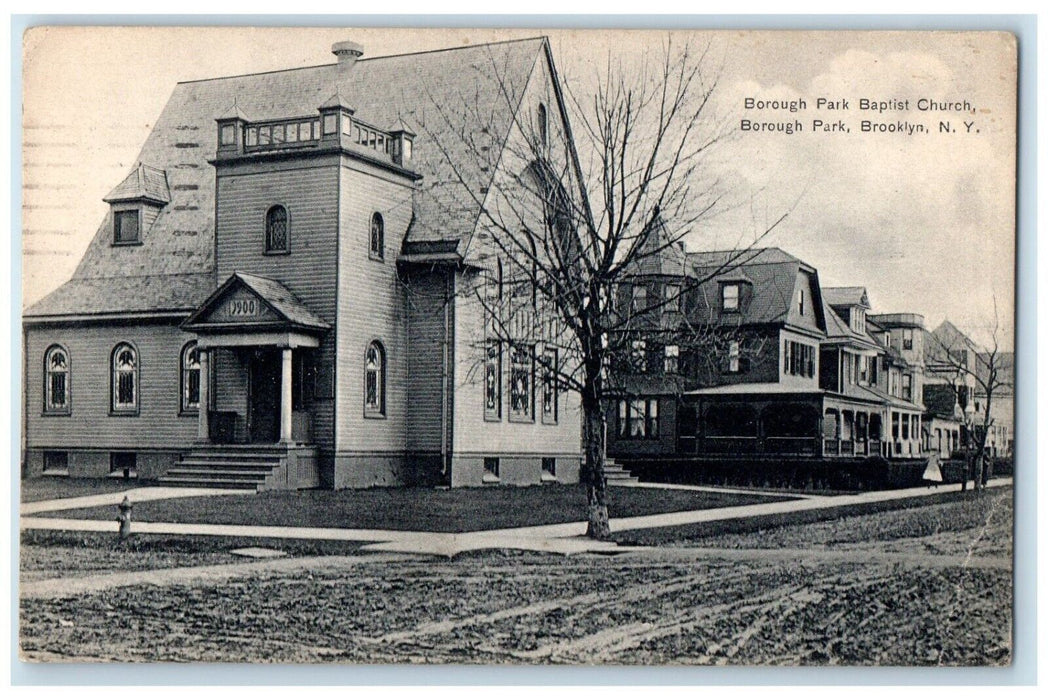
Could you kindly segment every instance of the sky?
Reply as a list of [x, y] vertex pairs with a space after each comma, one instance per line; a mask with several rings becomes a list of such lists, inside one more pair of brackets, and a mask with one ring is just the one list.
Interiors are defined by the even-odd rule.
[[[759, 244], [779, 247], [817, 268], [822, 286], [865, 286], [875, 313], [910, 312], [923, 314], [930, 330], [947, 317], [981, 344], [989, 344], [996, 316], [1001, 348], [1013, 345], [1015, 209], [1015, 48], [1010, 35], [988, 33], [796, 32], [673, 33], [672, 41], [709, 45], [708, 71], [718, 82], [710, 113], [729, 128], [706, 166], [724, 190], [725, 210], [689, 233], [685, 243], [692, 250], [722, 249], [748, 240], [785, 213], [786, 219]], [[332, 43], [349, 38], [362, 44], [369, 57], [547, 34], [560, 77], [577, 94], [584, 94], [611, 55], [628, 66], [662, 47], [667, 32], [334, 28], [47, 28], [30, 29], [23, 42], [23, 305], [29, 305], [68, 279], [108, 209], [102, 198], [127, 175], [176, 82], [330, 63]], [[741, 121], [801, 122], [805, 130], [794, 134], [741, 131]], [[861, 133], [863, 120], [924, 125], [930, 133]], [[972, 112], [924, 112], [914, 109], [918, 99], [971, 103]], [[879, 114], [859, 110], [859, 100], [910, 100], [910, 109]], [[767, 101], [806, 100], [807, 110], [745, 109], [745, 98]], [[813, 133], [813, 118], [830, 123], [843, 118], [850, 133]], [[848, 100], [849, 110], [816, 110], [818, 97]], [[939, 121], [949, 121], [955, 133], [939, 133]]]

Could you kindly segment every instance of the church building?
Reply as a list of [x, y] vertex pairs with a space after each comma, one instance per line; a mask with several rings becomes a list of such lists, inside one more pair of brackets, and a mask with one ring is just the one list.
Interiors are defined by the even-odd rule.
[[110, 209], [70, 280], [24, 311], [25, 474], [136, 476], [165, 483], [276, 489], [425, 485], [533, 484], [578, 481], [580, 450], [579, 403], [538, 360], [558, 352], [552, 339], [521, 338], [513, 344], [486, 340], [484, 311], [471, 292], [503, 267], [480, 213], [495, 178], [517, 178], [530, 165], [506, 153], [528, 124], [535, 126], [550, 149], [575, 159], [563, 98], [547, 40], [540, 38], [368, 59], [353, 41], [334, 45], [336, 62], [313, 67], [180, 83], [174, 90], [129, 173], [104, 197]]

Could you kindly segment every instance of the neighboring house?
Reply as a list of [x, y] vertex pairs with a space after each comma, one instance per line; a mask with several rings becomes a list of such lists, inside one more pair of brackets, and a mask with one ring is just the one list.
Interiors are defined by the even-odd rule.
[[926, 395], [930, 401], [925, 438], [928, 449], [937, 451], [942, 456], [957, 456], [964, 450], [968, 424], [982, 422], [976, 412], [975, 397], [978, 384], [973, 374], [978, 364], [978, 348], [972, 340], [946, 319], [936, 329], [922, 333], [926, 371]]
[[[1014, 416], [1015, 404], [1014, 353], [1006, 352], [998, 352], [996, 358], [992, 358], [999, 370], [998, 380], [1002, 385], [994, 391], [990, 401], [990, 413], [991, 423], [987, 443], [993, 456], [1006, 456], [1014, 454]], [[987, 399], [984, 386], [976, 385], [974, 397], [975, 414], [981, 415]], [[978, 355], [978, 371], [984, 378], [992, 359], [988, 353], [983, 352]]]
[[903, 458], [908, 457], [917, 458], [922, 455], [924, 445], [922, 441], [924, 413], [923, 392], [925, 374], [923, 337], [924, 329], [924, 317], [915, 313], [894, 313], [890, 314], [871, 314], [868, 319], [871, 335], [878, 340], [883, 352], [879, 388], [887, 397], [886, 425], [890, 425], [889, 451], [885, 456]]
[[951, 384], [933, 379], [926, 382], [923, 389], [923, 396], [926, 409], [924, 417], [924, 432], [925, 448], [936, 453], [943, 459], [951, 458], [962, 449], [961, 439], [965, 429], [964, 415], [957, 401], [957, 389]]
[[660, 254], [647, 257], [618, 292], [617, 313], [634, 315], [618, 342], [619, 354], [612, 371], [619, 396], [609, 408], [609, 454], [619, 459], [667, 457], [678, 459], [792, 458], [853, 459], [876, 455], [902, 459], [919, 458], [922, 405], [919, 399], [919, 364], [891, 386], [888, 377], [904, 365], [902, 354], [894, 364], [888, 360], [893, 334], [909, 323], [908, 317], [892, 330], [866, 323], [870, 305], [864, 288], [821, 288], [815, 268], [777, 248], [687, 254], [679, 246], [659, 245]]
[[[485, 315], [469, 290], [503, 271], [472, 195], [487, 192], [494, 178], [520, 178], [537, 164], [500, 156], [525, 124], [538, 124], [552, 157], [575, 158], [560, 88], [548, 43], [543, 38], [369, 59], [351, 41], [335, 44], [336, 64], [181, 83], [176, 87], [128, 175], [105, 199], [111, 208], [71, 279], [24, 312], [26, 472], [77, 475], [136, 474], [181, 483], [230, 483], [268, 488], [347, 487], [425, 483], [464, 485], [578, 480], [580, 448], [578, 402], [537, 366], [536, 350], [556, 354], [555, 338], [524, 337], [510, 347], [485, 341]], [[459, 130], [500, 165], [492, 169], [424, 134], [422, 119], [437, 120], [436, 106], [447, 108], [449, 132]]]
[[[954, 410], [957, 436], [951, 447], [954, 452], [963, 450], [964, 425], [982, 427], [985, 418], [986, 394], [990, 364], [994, 365], [997, 372], [990, 404], [990, 421], [986, 444], [992, 456], [1010, 454], [1013, 448], [1014, 404], [1014, 353], [998, 352], [994, 355], [981, 349], [973, 340], [949, 321], [945, 321], [925, 336], [928, 381], [952, 390], [956, 403]], [[938, 438], [938, 432], [929, 436], [933, 446]]]

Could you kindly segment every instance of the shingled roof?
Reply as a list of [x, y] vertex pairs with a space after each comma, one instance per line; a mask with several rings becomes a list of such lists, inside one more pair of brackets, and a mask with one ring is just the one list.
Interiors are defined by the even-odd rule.
[[[200, 305], [216, 287], [214, 259], [214, 169], [207, 161], [216, 155], [216, 120], [235, 109], [257, 121], [315, 115], [319, 107], [336, 96], [354, 109], [355, 118], [384, 130], [408, 129], [419, 135], [413, 147], [413, 166], [423, 177], [424, 186], [417, 195], [408, 243], [440, 242], [446, 247], [464, 247], [476, 226], [480, 207], [469, 192], [482, 192], [494, 175], [491, 168], [466, 154], [462, 139], [450, 137], [438, 145], [425, 136], [428, 125], [432, 132], [467, 134], [473, 141], [471, 148], [501, 149], [517, 106], [538, 60], [548, 48], [544, 37], [411, 54], [359, 59], [350, 67], [332, 64], [289, 70], [178, 83], [137, 158], [140, 165], [114, 192], [120, 196], [137, 191], [144, 173], [163, 171], [171, 198], [153, 224], [141, 233], [142, 245], [113, 247], [110, 216], [103, 221], [70, 281], [25, 311], [25, 318], [139, 310], [167, 307], [189, 311]], [[142, 185], [143, 191], [155, 193], [150, 175]], [[125, 283], [128, 278], [139, 278], [140, 284]]]
[[677, 276], [685, 274], [688, 269], [688, 258], [683, 245], [675, 236], [671, 234], [664, 220], [659, 214], [649, 225], [650, 232], [642, 242], [636, 253], [634, 274], [641, 275], [654, 275]]
[[834, 309], [834, 305], [828, 300], [829, 296], [825, 287], [823, 291], [824, 307], [824, 313], [826, 320], [826, 329], [827, 341], [833, 343], [849, 343], [869, 349], [880, 349], [882, 345], [867, 333], [859, 333], [853, 330], [850, 325], [841, 318]]
[[[742, 324], [781, 323], [787, 320], [794, 293], [798, 273], [802, 270], [814, 272], [813, 268], [778, 248], [760, 248], [759, 249], [699, 252], [688, 252], [687, 257], [695, 277], [707, 280], [701, 284], [695, 306], [700, 317], [733, 325]], [[752, 299], [739, 313], [722, 313], [720, 302], [720, 283], [742, 280], [752, 284]]]
[[167, 204], [171, 200], [165, 171], [139, 163], [135, 169], [115, 188], [102, 200], [109, 203], [136, 201], [146, 201], [161, 205]]
[[850, 306], [858, 306], [867, 309], [872, 308], [870, 307], [865, 287], [853, 286], [851, 287], [824, 287], [822, 290], [825, 301], [831, 306], [837, 307]]

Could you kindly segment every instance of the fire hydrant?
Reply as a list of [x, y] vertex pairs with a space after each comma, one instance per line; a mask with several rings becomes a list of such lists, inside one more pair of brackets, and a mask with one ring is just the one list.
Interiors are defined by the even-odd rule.
[[116, 520], [119, 524], [119, 538], [123, 540], [130, 536], [131, 530], [131, 514], [133, 505], [125, 494], [124, 500], [118, 506], [119, 513]]

